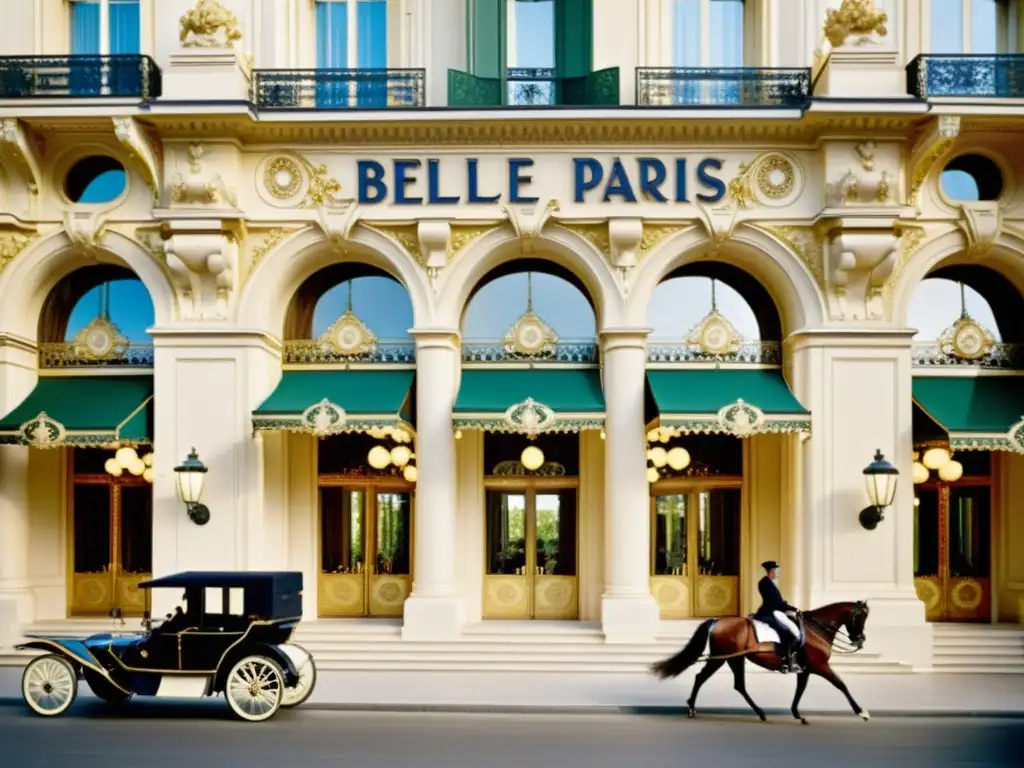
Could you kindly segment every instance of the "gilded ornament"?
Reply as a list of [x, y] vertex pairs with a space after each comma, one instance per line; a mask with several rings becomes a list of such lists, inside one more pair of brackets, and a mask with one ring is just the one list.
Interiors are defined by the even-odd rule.
[[777, 201], [787, 198], [793, 193], [796, 183], [796, 172], [792, 162], [783, 155], [776, 152], [768, 152], [757, 157], [749, 163], [741, 163], [737, 175], [727, 184], [727, 196], [740, 208], [748, 208], [767, 201], [758, 199], [759, 195], [769, 201]]
[[352, 281], [348, 281], [348, 295], [346, 311], [321, 335], [317, 342], [323, 353], [329, 355], [333, 354], [344, 357], [371, 355], [376, 352], [378, 344], [377, 336], [354, 314], [352, 307]]
[[180, 31], [179, 38], [182, 45], [187, 48], [230, 48], [243, 38], [238, 19], [233, 12], [227, 9], [217, 0], [198, 0], [197, 5], [180, 18]]
[[944, 354], [949, 354], [964, 360], [976, 360], [986, 357], [995, 345], [995, 340], [991, 333], [984, 328], [972, 318], [965, 314], [943, 333], [939, 340], [939, 346]]
[[262, 244], [254, 248], [252, 252], [251, 265], [254, 266], [273, 248], [283, 239], [288, 236], [290, 230], [282, 228], [277, 228], [270, 231], [267, 235]]
[[876, 193], [876, 197], [879, 202], [886, 202], [890, 199], [891, 193], [891, 179], [889, 174], [887, 171], [883, 171]]
[[534, 357], [555, 355], [558, 337], [554, 330], [531, 309], [521, 316], [503, 338], [503, 344], [508, 354]]
[[878, 10], [873, 0], [842, 0], [840, 8], [827, 11], [823, 33], [833, 47], [839, 47], [852, 37], [862, 39], [875, 35], [885, 37], [888, 33], [887, 25], [888, 19], [887, 13]]
[[1010, 428], [1009, 433], [1009, 441], [1015, 452], [1024, 454], [1024, 416], [1020, 421]]
[[298, 193], [303, 182], [302, 170], [298, 162], [288, 156], [280, 156], [273, 159], [267, 164], [264, 173], [264, 185], [272, 196], [278, 199], [285, 200], [292, 198]]
[[606, 258], [611, 254], [611, 246], [607, 222], [593, 223], [576, 223], [558, 222], [559, 226], [584, 238], [594, 245]]
[[309, 174], [309, 181], [306, 194], [301, 204], [302, 207], [313, 207], [336, 206], [343, 203], [337, 196], [342, 190], [341, 184], [333, 177], [327, 175], [328, 171], [327, 166], [323, 164], [315, 166], [307, 161], [302, 160]]
[[1, 273], [15, 258], [19, 254], [34, 240], [38, 237], [37, 233], [25, 235], [14, 233], [0, 233], [0, 271]]
[[640, 244], [640, 251], [641, 257], [645, 256], [657, 247], [663, 240], [688, 228], [689, 224], [670, 223], [662, 224], [653, 224], [645, 222], [643, 226], [643, 233]]
[[794, 252], [808, 268], [820, 287], [825, 288], [822, 245], [821, 240], [812, 227], [781, 226], [763, 226], [762, 228], [776, 237]]
[[401, 245], [411, 256], [424, 266], [420, 245], [418, 230], [418, 224], [400, 224], [378, 223], [370, 224], [363, 222], [366, 226], [391, 238]]
[[795, 183], [795, 176], [792, 164], [786, 158], [779, 156], [772, 156], [763, 160], [759, 165], [756, 178], [759, 190], [766, 196], [772, 199], [780, 199], [789, 195], [793, 190]]
[[899, 250], [897, 262], [882, 288], [883, 304], [887, 312], [891, 313], [894, 294], [906, 265], [926, 238], [926, 232], [923, 227], [898, 223], [895, 228], [895, 232], [899, 238]]
[[90, 321], [75, 337], [70, 344], [71, 349], [76, 358], [91, 361], [107, 361], [123, 359], [126, 355], [129, 347], [129, 341], [108, 318], [100, 316]]
[[722, 356], [736, 354], [742, 345], [742, 339], [728, 319], [715, 308], [688, 334], [686, 342], [690, 348], [705, 355], [714, 356]]
[[863, 170], [871, 172], [874, 168], [874, 158], [876, 146], [874, 141], [868, 140], [857, 144], [854, 149]]
[[452, 223], [448, 254], [448, 259], [449, 263], [453, 259], [465, 248], [478, 239], [495, 229], [496, 225], [492, 224], [480, 225], [461, 225], [457, 223]]

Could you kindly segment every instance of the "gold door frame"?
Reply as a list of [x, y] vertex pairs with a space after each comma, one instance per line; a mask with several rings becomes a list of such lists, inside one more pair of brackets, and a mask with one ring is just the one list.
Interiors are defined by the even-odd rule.
[[[317, 492], [317, 538], [318, 616], [328, 618], [395, 618], [403, 615], [405, 601], [411, 593], [414, 569], [415, 535], [415, 485], [400, 478], [388, 477], [353, 477], [343, 474], [318, 475]], [[322, 497], [320, 491], [323, 487], [342, 488], [362, 492], [364, 501], [363, 531], [365, 568], [361, 574], [328, 574], [323, 571]], [[377, 547], [378, 495], [382, 493], [404, 493], [410, 496], [409, 548], [409, 574], [376, 574]]]
[[[741, 477], [707, 477], [693, 478], [664, 478], [651, 486], [649, 503], [650, 525], [650, 542], [649, 567], [651, 592], [657, 602], [661, 619], [682, 619], [739, 615], [739, 594], [743, 571], [741, 555], [740, 560], [740, 576], [718, 576], [699, 573], [698, 551], [699, 535], [699, 493], [729, 489], [740, 490], [740, 508], [742, 510], [743, 481]], [[685, 573], [678, 575], [653, 575], [657, 544], [656, 531], [656, 497], [672, 495], [685, 496], [687, 500]], [[740, 536], [743, 537], [742, 511], [740, 515]]]
[[[137, 487], [150, 485], [145, 479], [125, 473], [118, 477], [103, 473], [75, 474], [74, 469], [74, 448], [69, 448], [67, 454], [67, 480], [65, 509], [66, 523], [66, 608], [68, 616], [108, 616], [113, 608], [120, 608], [124, 617], [141, 617], [147, 608], [147, 591], [138, 589], [138, 584], [153, 577], [151, 573], [124, 573], [121, 560], [122, 518], [122, 489], [127, 486]], [[75, 568], [75, 524], [74, 485], [94, 485], [108, 487], [110, 496], [109, 507], [110, 541], [108, 571], [104, 573], [76, 573]]]
[[[526, 574], [487, 574], [487, 508], [485, 503], [483, 510], [483, 618], [491, 620], [576, 620], [579, 616], [580, 513], [579, 502], [579, 479], [571, 477], [522, 477], [508, 478], [489, 476], [484, 478], [485, 499], [487, 491], [493, 491], [522, 494], [525, 498], [525, 516]], [[538, 493], [576, 490], [575, 510], [575, 576], [546, 575], [538, 572], [536, 532], [536, 497]]]
[[[929, 576], [914, 576], [915, 590], [919, 599], [925, 604], [927, 621], [987, 621], [991, 619], [992, 573], [995, 513], [994, 489], [990, 477], [964, 477], [955, 482], [931, 481], [915, 486], [921, 489], [936, 491], [938, 496], [938, 574]], [[952, 577], [950, 573], [950, 549], [951, 491], [955, 488], [980, 488], [989, 488], [989, 574], [988, 578], [964, 577]]]

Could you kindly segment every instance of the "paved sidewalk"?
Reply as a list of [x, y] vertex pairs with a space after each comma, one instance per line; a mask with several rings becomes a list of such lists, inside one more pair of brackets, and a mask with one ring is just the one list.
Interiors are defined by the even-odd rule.
[[[643, 675], [608, 675], [422, 672], [322, 672], [306, 708], [408, 711], [429, 710], [472, 711], [532, 711], [595, 712], [676, 711], [683, 708], [693, 682], [692, 671], [668, 683]], [[853, 695], [872, 715], [1024, 715], [1024, 682], [1018, 675], [948, 675], [921, 673], [892, 675], [850, 675], [845, 679]], [[754, 701], [769, 713], [788, 713], [795, 688], [795, 676], [753, 675], [747, 677], [747, 689]], [[703, 687], [698, 702], [698, 710], [752, 714], [732, 687], [732, 674], [723, 669]], [[812, 678], [801, 704], [803, 714], [853, 714], [842, 694], [820, 678]], [[11, 704], [20, 699], [21, 668], [0, 668], [0, 704]], [[87, 685], [82, 684], [79, 695], [92, 697]]]

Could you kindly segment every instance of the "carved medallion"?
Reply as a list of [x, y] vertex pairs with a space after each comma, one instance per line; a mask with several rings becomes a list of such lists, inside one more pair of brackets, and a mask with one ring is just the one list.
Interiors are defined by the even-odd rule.
[[516, 404], [507, 409], [504, 415], [505, 424], [510, 428], [518, 432], [531, 436], [535, 436], [551, 429], [557, 422], [557, 416], [551, 408], [528, 397], [525, 401]]
[[995, 343], [994, 337], [984, 328], [971, 317], [964, 315], [949, 329], [942, 336], [939, 340], [939, 346], [944, 354], [950, 354], [964, 360], [975, 360], [985, 357], [992, 349]]
[[339, 431], [343, 429], [347, 420], [347, 414], [341, 407], [324, 398], [320, 402], [305, 409], [302, 414], [302, 423], [309, 427], [315, 435], [320, 436]]
[[285, 156], [280, 156], [272, 159], [267, 164], [264, 171], [264, 184], [271, 195], [279, 200], [287, 200], [297, 195], [302, 186], [304, 178], [300, 165], [292, 158]]
[[742, 399], [738, 399], [735, 403], [724, 407], [717, 413], [717, 420], [722, 429], [739, 437], [749, 436], [760, 431], [764, 423], [765, 417], [763, 412], [755, 406], [745, 403]]
[[349, 309], [328, 328], [318, 341], [326, 353], [330, 352], [343, 356], [354, 356], [372, 354], [376, 351], [378, 341], [375, 334]]
[[20, 436], [26, 444], [37, 447], [55, 447], [62, 444], [66, 436], [66, 430], [63, 424], [52, 419], [43, 411], [38, 416], [22, 424], [19, 429]]
[[129, 345], [129, 341], [111, 321], [103, 317], [96, 317], [89, 323], [76, 335], [71, 344], [75, 356], [84, 359], [98, 361], [120, 359], [126, 355]]
[[742, 339], [728, 319], [714, 308], [689, 334], [687, 340], [687, 345], [696, 350], [706, 355], [722, 356], [737, 353], [742, 343]]
[[555, 353], [558, 337], [552, 328], [530, 309], [516, 322], [503, 338], [503, 343], [506, 351], [510, 354], [514, 354], [530, 356], [551, 355]]
[[795, 182], [795, 173], [792, 165], [789, 160], [779, 155], [773, 155], [761, 162], [757, 170], [756, 181], [759, 191], [765, 196], [771, 199], [781, 199], [789, 195], [793, 190]]

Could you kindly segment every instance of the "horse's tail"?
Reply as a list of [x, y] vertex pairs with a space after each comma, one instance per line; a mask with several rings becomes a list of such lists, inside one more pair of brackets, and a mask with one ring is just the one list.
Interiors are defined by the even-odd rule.
[[678, 653], [671, 657], [651, 665], [651, 672], [661, 679], [675, 678], [698, 660], [704, 651], [710, 634], [716, 619], [709, 619], [702, 622], [686, 646]]

